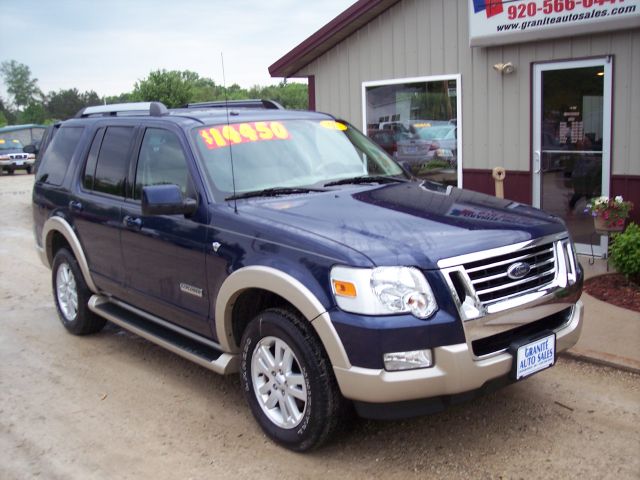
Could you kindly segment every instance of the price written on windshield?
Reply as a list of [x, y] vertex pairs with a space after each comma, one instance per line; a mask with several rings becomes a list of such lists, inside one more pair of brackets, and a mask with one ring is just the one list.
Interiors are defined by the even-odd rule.
[[263, 141], [276, 140], [286, 140], [290, 138], [290, 134], [284, 125], [279, 122], [251, 122], [245, 123], [213, 126], [200, 129], [199, 134], [208, 149], [213, 149], [225, 147], [230, 145]]

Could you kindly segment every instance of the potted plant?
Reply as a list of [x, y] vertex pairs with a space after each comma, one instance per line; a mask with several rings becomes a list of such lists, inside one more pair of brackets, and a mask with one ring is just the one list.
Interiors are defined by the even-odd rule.
[[625, 221], [633, 207], [633, 203], [629, 201], [624, 201], [622, 196], [616, 196], [612, 198], [602, 196], [590, 199], [586, 206], [585, 212], [591, 214], [594, 219], [595, 230], [598, 232], [623, 231], [624, 227]]

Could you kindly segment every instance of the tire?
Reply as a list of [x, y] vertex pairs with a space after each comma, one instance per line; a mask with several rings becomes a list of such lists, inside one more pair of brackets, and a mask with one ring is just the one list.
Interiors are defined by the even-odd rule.
[[65, 328], [74, 335], [86, 335], [100, 331], [104, 327], [106, 320], [89, 311], [88, 302], [92, 294], [86, 284], [75, 257], [67, 249], [63, 248], [55, 254], [52, 270], [52, 283], [54, 300], [59, 317]]
[[241, 341], [241, 362], [240, 377], [246, 399], [254, 416], [267, 436], [288, 449], [300, 452], [318, 447], [328, 439], [336, 429], [346, 410], [346, 402], [340, 393], [328, 358], [311, 325], [297, 314], [284, 309], [268, 309], [256, 316], [247, 327]]
[[26, 169], [27, 174], [31, 174], [32, 172], [32, 166], [28, 166]]
[[8, 174], [10, 175], [14, 175], [15, 171], [16, 170], [10, 169], [12, 170], [8, 170]]

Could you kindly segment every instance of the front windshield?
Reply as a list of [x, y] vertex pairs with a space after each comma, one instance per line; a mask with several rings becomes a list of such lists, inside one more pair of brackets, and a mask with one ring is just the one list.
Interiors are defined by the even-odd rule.
[[430, 140], [449, 139], [454, 138], [454, 129], [457, 127], [449, 126], [443, 127], [432, 127], [422, 128], [418, 131], [418, 135], [424, 140]]
[[204, 166], [215, 197], [219, 201], [233, 194], [232, 159], [236, 194], [273, 188], [322, 187], [328, 182], [359, 176], [371, 176], [406, 177], [404, 171], [377, 145], [347, 123], [331, 120], [285, 120], [281, 121], [251, 122], [207, 126], [194, 129], [193, 135], [199, 156]]
[[437, 126], [435, 127], [431, 127], [423, 128], [418, 131], [419, 136], [424, 140], [447, 139], [454, 138], [453, 133], [455, 126]]
[[11, 140], [5, 139], [0, 139], [0, 150], [18, 150], [22, 151], [23, 147], [22, 143], [19, 140], [15, 139]]

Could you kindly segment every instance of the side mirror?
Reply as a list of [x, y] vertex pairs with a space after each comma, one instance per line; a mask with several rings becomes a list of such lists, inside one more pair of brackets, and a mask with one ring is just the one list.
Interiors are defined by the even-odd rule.
[[142, 214], [146, 216], [153, 215], [174, 215], [181, 214], [188, 216], [196, 212], [198, 204], [196, 199], [188, 198], [183, 198], [180, 188], [177, 185], [171, 184], [169, 185], [155, 185], [144, 187], [142, 195]]
[[33, 154], [37, 154], [39, 149], [38, 148], [36, 144], [30, 144], [23, 147], [23, 151], [24, 153]]

